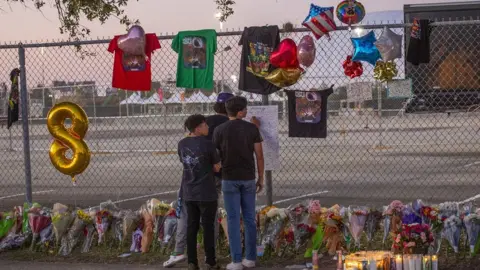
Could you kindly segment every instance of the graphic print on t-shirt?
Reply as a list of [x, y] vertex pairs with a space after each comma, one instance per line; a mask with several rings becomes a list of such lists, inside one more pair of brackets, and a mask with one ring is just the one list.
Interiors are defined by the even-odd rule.
[[297, 91], [299, 92], [295, 92], [296, 101], [296, 118], [298, 122], [303, 123], [311, 123], [315, 124], [321, 122], [322, 98], [321, 96], [314, 92], [303, 92]]
[[195, 155], [195, 153], [188, 148], [184, 148], [181, 152], [181, 156], [182, 160], [185, 165], [186, 169], [188, 169], [191, 173], [199, 163], [200, 162], [199, 160], [200, 158]]
[[206, 41], [204, 37], [185, 37], [183, 40], [183, 58], [184, 68], [202, 69], [206, 69], [206, 50], [207, 46]]
[[411, 37], [416, 39], [420, 39], [421, 37], [421, 30], [420, 23], [418, 19], [414, 19], [412, 26], [411, 33]]
[[250, 42], [249, 45], [248, 66], [246, 68], [247, 71], [259, 77], [264, 77], [269, 74], [269, 70], [270, 64], [269, 60], [272, 49], [266, 45], [262, 43], [258, 42], [256, 43]]
[[124, 52], [122, 58], [122, 63], [124, 71], [144, 71], [146, 67], [146, 60], [145, 56], [141, 55], [130, 55]]

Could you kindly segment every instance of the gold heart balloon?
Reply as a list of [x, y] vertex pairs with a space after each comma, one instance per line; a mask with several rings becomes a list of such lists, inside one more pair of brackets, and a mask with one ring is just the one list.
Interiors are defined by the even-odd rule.
[[298, 68], [278, 68], [274, 70], [265, 78], [265, 79], [276, 86], [282, 88], [287, 87], [293, 85], [298, 81], [302, 74], [302, 69]]

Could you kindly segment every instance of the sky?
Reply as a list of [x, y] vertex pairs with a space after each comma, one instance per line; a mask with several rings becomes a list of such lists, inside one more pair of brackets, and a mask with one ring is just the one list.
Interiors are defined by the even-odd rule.
[[[138, 0], [140, 1], [131, 0], [125, 12], [131, 17], [139, 19], [145, 31], [158, 34], [173, 33], [183, 30], [212, 29], [219, 29], [219, 22], [215, 19], [216, 7], [213, 0]], [[297, 0], [236, 0], [237, 4], [234, 6], [235, 12], [224, 25], [224, 29], [233, 29], [237, 30], [246, 26], [250, 26], [291, 22], [297, 25], [301, 23], [307, 14], [311, 2], [320, 6], [335, 6], [340, 2], [336, 0], [311, 1]], [[2, 35], [0, 42], [29, 41], [64, 40], [68, 37], [59, 33], [59, 23], [55, 9], [49, 3], [40, 13], [31, 5], [27, 8], [18, 3], [7, 4], [4, 0], [0, 12], [0, 25], [10, 25], [15, 21], [15, 27], [3, 28]], [[452, 0], [364, 0], [361, 2], [369, 12], [392, 10], [402, 10], [404, 4], [434, 3], [449, 2], [461, 2]], [[124, 27], [119, 24], [118, 19], [110, 19], [104, 26], [97, 22], [84, 22], [92, 31], [92, 38], [101, 37], [108, 38], [116, 34], [121, 34], [125, 32]]]

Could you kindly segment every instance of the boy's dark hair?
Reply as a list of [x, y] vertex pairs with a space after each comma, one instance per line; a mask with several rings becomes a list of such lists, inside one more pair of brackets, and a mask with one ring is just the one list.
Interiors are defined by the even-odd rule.
[[227, 100], [225, 107], [229, 117], [236, 117], [238, 113], [239, 112], [243, 111], [247, 106], [247, 99], [244, 97], [239, 96], [235, 96]]
[[193, 114], [195, 115], [190, 115], [185, 121], [184, 125], [185, 129], [192, 133], [193, 132], [194, 132], [197, 127], [203, 123], [207, 121], [206, 120], [205, 116], [198, 114]]
[[226, 107], [225, 108], [225, 103], [221, 102], [216, 102], [218, 103], [215, 103], [213, 108], [216, 113], [219, 114], [227, 114]]

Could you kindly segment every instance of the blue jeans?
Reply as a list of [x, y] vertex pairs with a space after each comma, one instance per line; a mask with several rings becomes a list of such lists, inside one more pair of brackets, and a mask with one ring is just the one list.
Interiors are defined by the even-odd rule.
[[245, 256], [247, 260], [256, 261], [256, 215], [255, 211], [256, 189], [256, 181], [254, 180], [241, 181], [227, 180], [222, 180], [222, 188], [224, 199], [224, 205], [227, 213], [228, 235], [231, 255], [233, 263], [240, 263], [242, 260], [242, 253], [240, 229], [240, 210], [242, 212], [245, 231], [245, 248], [246, 252]]

